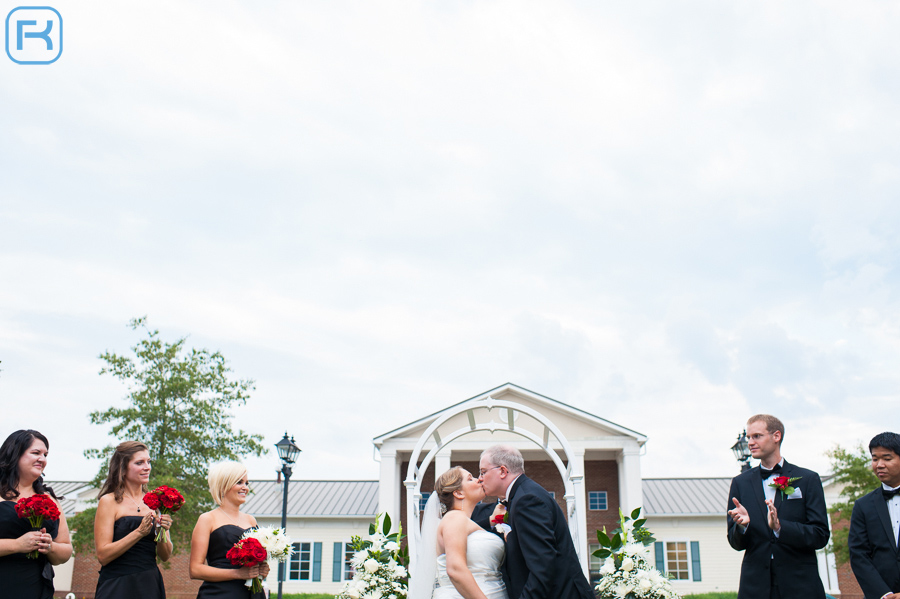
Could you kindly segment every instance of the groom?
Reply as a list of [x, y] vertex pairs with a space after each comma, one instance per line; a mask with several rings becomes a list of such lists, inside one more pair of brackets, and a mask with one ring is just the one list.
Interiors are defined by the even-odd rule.
[[[502, 567], [504, 580], [510, 599], [594, 599], [594, 594], [582, 571], [563, 511], [546, 490], [524, 475], [524, 461], [520, 452], [511, 446], [495, 445], [485, 450], [481, 455], [479, 481], [483, 486], [485, 494], [505, 498], [508, 511], [508, 523], [511, 529], [506, 538], [506, 558]], [[478, 522], [486, 529], [485, 522]]]
[[744, 472], [732, 480], [730, 492], [727, 531], [729, 543], [736, 550], [745, 552], [742, 563], [738, 599], [825, 599], [824, 588], [818, 572], [816, 550], [825, 546], [830, 536], [823, 489], [819, 476], [815, 472], [790, 464], [783, 459], [780, 452], [785, 429], [780, 419], [762, 413], [748, 419], [747, 434], [751, 455], [760, 461], [760, 465]]

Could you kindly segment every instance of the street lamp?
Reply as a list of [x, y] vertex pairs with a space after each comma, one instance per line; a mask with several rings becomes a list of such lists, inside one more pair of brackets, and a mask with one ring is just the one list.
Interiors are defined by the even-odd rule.
[[742, 434], [738, 435], [736, 443], [731, 447], [736, 459], [741, 465], [741, 472], [743, 472], [750, 469], [749, 460], [751, 456], [746, 430], [742, 430]]
[[[284, 436], [279, 442], [275, 444], [282, 464], [281, 472], [284, 478], [283, 497], [281, 528], [286, 531], [287, 521], [288, 484], [292, 473], [292, 466], [302, 450], [294, 443], [294, 437], [289, 437], [286, 431]], [[278, 599], [282, 599], [282, 587], [285, 576], [285, 562], [279, 562], [278, 569]]]

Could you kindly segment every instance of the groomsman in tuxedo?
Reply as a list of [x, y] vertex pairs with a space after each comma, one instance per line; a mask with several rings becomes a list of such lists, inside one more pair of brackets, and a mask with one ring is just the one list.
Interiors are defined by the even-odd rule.
[[479, 479], [487, 495], [497, 496], [507, 504], [507, 523], [510, 529], [506, 535], [506, 558], [502, 567], [502, 573], [510, 599], [594, 599], [595, 595], [581, 568], [564, 514], [559, 506], [547, 491], [524, 474], [524, 461], [520, 452], [510, 446], [494, 445], [481, 454]]
[[882, 486], [854, 502], [848, 541], [852, 569], [866, 599], [900, 599], [900, 555], [898, 551], [898, 536], [900, 532], [900, 434], [885, 432], [874, 437], [869, 444], [873, 469]]
[[830, 536], [823, 488], [819, 477], [815, 472], [787, 463], [780, 454], [785, 428], [780, 420], [770, 415], [760, 414], [749, 418], [747, 429], [750, 451], [753, 458], [760, 460], [760, 465], [733, 478], [729, 495], [727, 530], [729, 543], [735, 550], [746, 551], [742, 563], [738, 599], [825, 599], [824, 588], [818, 573], [816, 550], [825, 546]]

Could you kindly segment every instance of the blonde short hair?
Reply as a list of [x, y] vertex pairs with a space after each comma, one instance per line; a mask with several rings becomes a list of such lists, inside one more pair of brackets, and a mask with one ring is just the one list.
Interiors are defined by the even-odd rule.
[[208, 480], [210, 493], [214, 501], [220, 506], [226, 493], [236, 482], [242, 479], [247, 472], [246, 468], [242, 463], [228, 461], [215, 464], [210, 468], [208, 475]]

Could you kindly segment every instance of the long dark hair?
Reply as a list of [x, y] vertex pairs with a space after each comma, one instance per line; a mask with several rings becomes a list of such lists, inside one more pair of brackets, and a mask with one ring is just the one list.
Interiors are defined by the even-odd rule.
[[[149, 451], [148, 447], [144, 444], [136, 441], [124, 441], [117, 446], [113, 454], [110, 458], [108, 473], [107, 477], [100, 490], [98, 497], [101, 497], [106, 494], [113, 493], [117, 503], [121, 502], [124, 495], [125, 485], [124, 481], [128, 466], [135, 454], [141, 451]], [[142, 485], [142, 492], [147, 492], [148, 489], [146, 485]]]
[[[49, 443], [46, 437], [38, 431], [28, 429], [16, 431], [9, 435], [0, 448], [0, 497], [7, 500], [15, 500], [20, 495], [17, 489], [19, 481], [18, 463], [20, 459], [32, 445], [35, 439], [42, 441], [49, 451]], [[42, 475], [31, 485], [35, 493], [45, 493], [57, 498], [51, 487], [44, 485]]]

